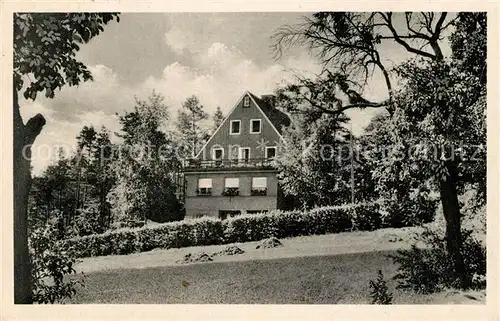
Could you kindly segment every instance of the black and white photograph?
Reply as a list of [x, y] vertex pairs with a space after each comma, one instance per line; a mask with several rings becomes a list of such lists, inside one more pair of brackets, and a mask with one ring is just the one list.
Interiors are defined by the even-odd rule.
[[12, 291], [14, 305], [204, 304], [215, 305], [481, 305], [487, 304], [487, 195], [491, 196], [487, 183], [487, 44], [489, 13], [485, 11], [334, 11], [190, 12], [62, 11], [21, 11], [11, 13], [12, 35], [12, 87], [2, 91], [12, 97], [13, 111], [4, 106], [3, 115], [12, 115], [12, 137], [4, 148], [12, 148], [12, 209], [2, 208], [12, 219], [12, 252]]

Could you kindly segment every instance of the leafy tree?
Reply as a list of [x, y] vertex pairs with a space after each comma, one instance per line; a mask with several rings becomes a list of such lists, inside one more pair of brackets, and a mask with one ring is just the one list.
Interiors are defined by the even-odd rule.
[[208, 133], [200, 127], [200, 122], [209, 118], [208, 116], [203, 110], [203, 105], [201, 105], [197, 97], [193, 95], [185, 100], [182, 105], [182, 109], [178, 111], [177, 129], [180, 135], [181, 144], [187, 147], [188, 146], [189, 153], [184, 154], [181, 156], [194, 156], [198, 151], [198, 149], [204, 141], [208, 139]]
[[402, 140], [398, 138], [397, 132], [393, 127], [392, 118], [385, 113], [381, 113], [372, 120], [359, 140], [362, 151], [361, 156], [366, 167], [370, 168], [371, 175], [370, 179], [374, 184], [375, 198], [382, 198], [387, 215], [384, 219], [389, 226], [397, 227], [412, 226], [430, 222], [434, 217], [437, 202], [430, 194], [435, 188], [432, 178], [426, 175], [421, 163], [411, 155], [407, 155], [413, 145], [418, 142], [408, 139]]
[[454, 22], [455, 29], [454, 33], [450, 36], [450, 40], [452, 51], [453, 64], [459, 72], [466, 73], [475, 79], [476, 86], [474, 91], [469, 92], [474, 103], [467, 106], [463, 116], [464, 117], [467, 130], [467, 134], [460, 136], [465, 145], [476, 146], [474, 157], [468, 157], [468, 161], [462, 163], [464, 180], [475, 185], [478, 192], [478, 197], [477, 202], [484, 205], [486, 201], [486, 83], [487, 79], [486, 74], [487, 69], [486, 52], [487, 34], [486, 17], [486, 13], [482, 12], [474, 13], [458, 13], [458, 19]]
[[51, 215], [54, 211], [61, 215], [61, 222], [63, 225], [60, 232], [62, 238], [64, 225], [71, 218], [67, 216], [74, 211], [75, 195], [71, 185], [72, 181], [71, 170], [72, 172], [72, 165], [70, 159], [64, 156], [61, 150], [59, 151], [57, 159], [54, 163], [48, 166], [42, 174], [33, 179], [31, 195], [32, 201], [31, 207], [29, 213], [30, 218], [47, 221], [52, 219]]
[[110, 207], [106, 197], [113, 183], [113, 174], [110, 168], [112, 146], [109, 138], [109, 134], [104, 126], [98, 133], [92, 126], [84, 126], [77, 138], [77, 149], [74, 155], [67, 157], [60, 153], [57, 161], [49, 166], [41, 175], [34, 177], [30, 195], [30, 206], [29, 215], [38, 219], [45, 219], [46, 223], [55, 209], [61, 217], [61, 230], [58, 238], [76, 236], [72, 234], [80, 235], [81, 223], [87, 227], [90, 213], [96, 216], [90, 219], [95, 222], [92, 228], [95, 233], [102, 232], [110, 226]]
[[92, 79], [91, 74], [84, 64], [76, 60], [76, 53], [79, 49], [79, 45], [87, 42], [104, 30], [104, 26], [114, 19], [119, 20], [117, 13], [15, 13], [14, 17], [13, 73], [13, 122], [14, 134], [13, 167], [14, 187], [14, 303], [32, 303], [32, 286], [30, 260], [28, 245], [28, 226], [27, 222], [28, 196], [31, 184], [30, 166], [31, 146], [41, 131], [46, 121], [40, 113], [36, 115], [24, 123], [21, 116], [18, 96], [19, 92], [27, 99], [35, 100], [38, 92], [45, 92], [46, 97], [53, 98], [57, 88], [61, 89], [65, 85], [73, 86]]
[[68, 279], [68, 275], [76, 274], [74, 267], [76, 263], [76, 256], [70, 251], [64, 251], [59, 241], [61, 229], [59, 225], [62, 217], [58, 216], [55, 210], [49, 221], [39, 220], [30, 216], [30, 231], [29, 240], [30, 252], [32, 259], [32, 278], [34, 281], [33, 292], [34, 296], [33, 298], [34, 302], [46, 304], [49, 303], [63, 303], [67, 298], [71, 298], [76, 292], [77, 287], [84, 285], [83, 273], [79, 276], [75, 275]]
[[74, 165], [76, 172], [76, 203], [74, 208], [76, 216], [77, 209], [81, 207], [83, 202], [82, 203], [81, 195], [82, 175], [86, 175], [89, 165], [89, 159], [95, 152], [94, 147], [94, 142], [96, 138], [97, 134], [93, 126], [84, 126], [77, 137], [77, 153], [73, 159]]
[[[335, 116], [351, 108], [383, 107], [390, 113], [396, 135], [396, 147], [406, 151], [409, 142], [404, 140], [417, 132], [408, 130], [402, 124], [413, 124], [412, 128], [424, 128], [420, 136], [425, 136], [439, 146], [451, 146], [453, 138], [461, 138], [469, 134], [465, 113], [467, 106], [474, 106], [480, 100], [483, 75], [481, 67], [474, 69], [471, 62], [482, 67], [486, 65], [485, 57], [486, 13], [461, 13], [450, 19], [447, 13], [410, 13], [398, 14], [379, 12], [368, 13], [352, 12], [319, 12], [305, 19], [304, 23], [296, 26], [285, 26], [276, 33], [276, 54], [280, 54], [283, 49], [295, 44], [306, 45], [323, 60], [326, 75], [317, 80], [319, 84], [301, 79], [298, 85], [288, 86], [288, 95], [301, 97], [309, 102], [309, 106], [316, 111]], [[433, 176], [439, 188], [444, 215], [446, 220], [447, 248], [453, 259], [455, 277], [466, 287], [465, 267], [461, 251], [462, 241], [460, 223], [460, 208], [457, 195], [461, 179], [459, 171], [463, 161], [442, 161], [438, 158], [431, 162]], [[396, 97], [391, 76], [383, 58], [382, 42], [392, 42], [418, 58], [415, 62], [401, 66], [394, 76], [406, 82]], [[361, 89], [370, 80], [374, 70], [383, 74], [388, 92], [388, 98], [377, 103], [362, 97]], [[458, 66], [453, 67], [446, 61], [441, 47], [444, 31], [454, 24], [457, 30], [452, 37], [452, 64], [459, 62]], [[464, 50], [459, 49], [465, 42], [470, 40], [476, 44], [466, 46]], [[327, 109], [321, 102], [327, 100], [333, 107]], [[475, 35], [474, 39], [469, 38], [471, 30]], [[440, 151], [449, 154], [448, 147]], [[396, 24], [399, 19], [403, 24]]]
[[277, 163], [279, 171], [278, 178], [285, 195], [296, 197], [300, 204], [308, 208], [319, 206], [336, 205], [349, 202], [351, 193], [350, 184], [350, 163], [346, 163], [345, 153], [349, 151], [343, 147], [349, 146], [349, 131], [344, 127], [349, 118], [342, 115], [337, 118], [330, 117], [320, 114], [316, 114], [319, 118], [314, 119], [314, 115], [305, 115], [301, 113], [293, 116], [293, 125], [285, 129], [284, 138], [287, 144], [277, 159]]
[[99, 224], [105, 228], [109, 228], [111, 221], [111, 210], [109, 202], [107, 200], [107, 196], [115, 182], [116, 179], [111, 166], [114, 155], [113, 150], [117, 147], [113, 143], [112, 145], [109, 131], [103, 126], [97, 135], [95, 142], [96, 147], [93, 159], [91, 176], [86, 179], [90, 184], [97, 187], [93, 189], [93, 196], [98, 199]]
[[111, 203], [114, 220], [144, 220], [148, 219], [158, 222], [163, 222], [182, 219], [180, 205], [176, 197], [177, 187], [174, 183], [174, 178], [178, 171], [180, 163], [177, 157], [172, 138], [159, 129], [168, 121], [167, 107], [163, 102], [164, 98], [154, 91], [147, 101], [136, 100], [136, 104], [133, 111], [120, 116], [120, 122], [122, 126], [122, 131], [120, 135], [124, 140], [123, 144], [118, 147], [119, 153], [117, 158], [112, 165], [116, 175], [116, 184], [109, 193], [107, 199]]
[[213, 123], [212, 134], [214, 133], [216, 129], [220, 126], [225, 118], [225, 117], [220, 107], [221, 106], [217, 106], [216, 110], [212, 117]]
[[[114, 145], [111, 143], [109, 131], [103, 126], [98, 133], [92, 126], [84, 126], [77, 138], [77, 153], [73, 159], [75, 167], [77, 171], [77, 199], [80, 200], [80, 182], [82, 179], [85, 185], [84, 189], [84, 193], [94, 199], [98, 199], [99, 215], [99, 221], [103, 228], [108, 227], [110, 223], [109, 216], [109, 204], [106, 200], [106, 196], [110, 189], [114, 179], [110, 164], [112, 160]], [[86, 207], [84, 200], [77, 204], [75, 211]]]

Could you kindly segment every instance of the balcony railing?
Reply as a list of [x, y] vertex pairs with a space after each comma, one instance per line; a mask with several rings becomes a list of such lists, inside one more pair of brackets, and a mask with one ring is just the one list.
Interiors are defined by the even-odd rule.
[[183, 165], [185, 171], [208, 170], [238, 169], [246, 169], [250, 168], [261, 169], [272, 169], [276, 168], [276, 164], [274, 158], [256, 158], [252, 159], [233, 159], [211, 160], [200, 160], [192, 159], [184, 161], [184, 167]]

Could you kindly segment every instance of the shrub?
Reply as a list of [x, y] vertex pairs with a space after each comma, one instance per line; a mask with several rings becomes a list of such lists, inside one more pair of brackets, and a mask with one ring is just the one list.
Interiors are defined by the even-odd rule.
[[105, 229], [100, 219], [99, 205], [93, 202], [86, 207], [82, 209], [77, 209], [77, 214], [72, 223], [72, 228], [77, 236], [82, 236], [103, 233]]
[[[443, 289], [456, 287], [459, 283], [454, 277], [453, 260], [446, 250], [446, 244], [444, 234], [426, 227], [422, 236], [424, 247], [418, 247], [414, 244], [409, 250], [400, 250], [393, 256], [393, 260], [400, 265], [398, 272], [395, 277], [398, 282], [398, 287], [411, 290], [418, 293], [432, 293]], [[486, 263], [486, 249], [472, 235], [470, 231], [464, 231], [463, 236], [464, 240], [462, 250], [468, 281], [472, 288], [485, 288]]]
[[378, 204], [374, 204], [373, 207], [367, 207], [361, 206], [354, 208], [353, 223], [353, 229], [357, 230], [366, 231], [372, 231], [378, 229], [382, 227], [382, 218]]
[[376, 281], [370, 280], [369, 284], [371, 290], [370, 295], [372, 300], [371, 304], [383, 304], [387, 305], [392, 303], [392, 294], [388, 290], [387, 284], [384, 278], [383, 274], [381, 270], [379, 270]]
[[57, 242], [57, 238], [58, 228], [53, 224], [38, 224], [30, 228], [29, 241], [29, 247], [32, 266], [33, 292], [33, 301], [37, 303], [62, 303], [67, 298], [71, 298], [76, 292], [77, 286], [84, 284], [83, 273], [81, 278], [67, 278], [67, 275], [76, 274], [74, 267], [76, 260], [75, 254], [71, 251], [64, 251]]
[[203, 217], [196, 219], [192, 220], [192, 224], [193, 229], [192, 234], [193, 240], [195, 244], [210, 245], [220, 244], [224, 241], [223, 234], [224, 234], [223, 229], [222, 221], [218, 219], [209, 217]]
[[315, 234], [336, 233], [350, 231], [353, 226], [353, 219], [357, 207], [367, 207], [367, 210], [375, 210], [377, 209], [372, 205], [361, 204], [353, 206], [341, 206], [335, 207], [333, 206], [317, 208], [312, 210], [306, 214], [308, 221], [305, 225], [309, 228], [309, 232], [307, 235]]
[[435, 216], [438, 202], [437, 200], [433, 199], [426, 193], [416, 192], [402, 199], [394, 198], [384, 200], [383, 203], [385, 214], [383, 218], [383, 225], [387, 227], [392, 227], [396, 228], [412, 226], [418, 226], [427, 223], [432, 222]]
[[[474, 234], [485, 236], [486, 234], [486, 206], [483, 199], [478, 196], [478, 191], [471, 187], [458, 197], [461, 204], [461, 212], [463, 216], [463, 226], [467, 228], [473, 230]], [[441, 214], [443, 210], [440, 208]]]
[[155, 248], [174, 248], [256, 241], [272, 237], [281, 238], [318, 234], [347, 232], [354, 228], [369, 229], [374, 229], [380, 226], [379, 206], [375, 204], [360, 204], [353, 206], [324, 207], [305, 212], [295, 211], [286, 212], [278, 210], [273, 210], [268, 213], [250, 214], [241, 215], [223, 220], [207, 217], [200, 218], [162, 224], [153, 227], [129, 228], [116, 229], [102, 234], [69, 239], [62, 242], [65, 248], [71, 249], [81, 257], [117, 254], [126, 254], [151, 250]]

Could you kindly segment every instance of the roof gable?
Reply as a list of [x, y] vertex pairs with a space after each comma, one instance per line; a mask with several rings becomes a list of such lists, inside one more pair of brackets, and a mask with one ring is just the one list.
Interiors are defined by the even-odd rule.
[[268, 119], [271, 124], [272, 124], [281, 136], [282, 131], [282, 127], [284, 126], [286, 127], [290, 125], [291, 121], [289, 117], [284, 113], [272, 106], [267, 102], [261, 99], [253, 94], [249, 92], [249, 94], [263, 113]]
[[290, 120], [288, 116], [280, 111], [271, 106], [263, 100], [248, 91], [246, 91], [239, 99], [218, 127], [200, 150], [195, 157], [199, 157], [212, 140], [231, 118], [239, 106], [242, 108], [242, 102], [247, 95], [253, 103], [256, 108], [262, 115], [264, 119], [268, 122], [279, 137], [279, 138], [283, 140], [282, 133], [282, 126], [287, 126], [290, 124]]

